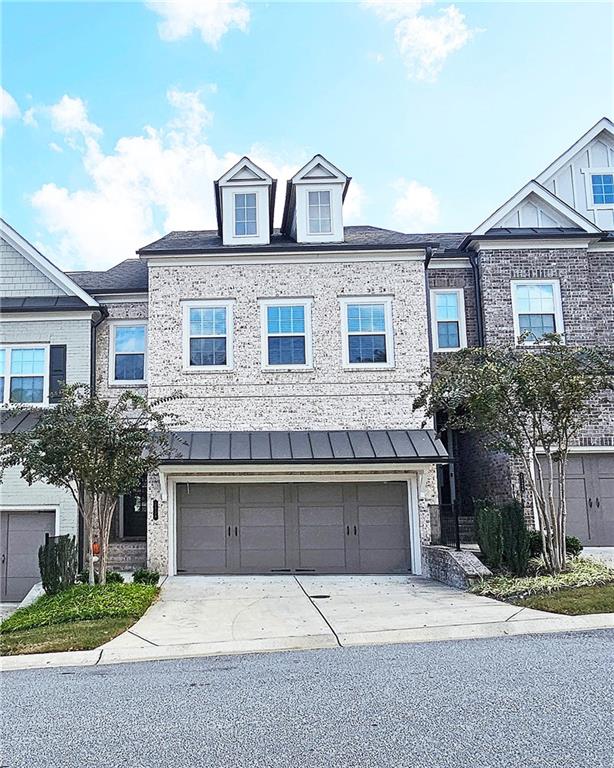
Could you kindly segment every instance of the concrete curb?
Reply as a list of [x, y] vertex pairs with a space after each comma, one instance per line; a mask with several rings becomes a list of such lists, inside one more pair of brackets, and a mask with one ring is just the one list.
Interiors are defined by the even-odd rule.
[[[5, 672], [46, 668], [94, 666], [98, 665], [225, 655], [238, 655], [255, 653], [339, 648], [333, 633], [280, 638], [257, 639], [178, 645], [113, 648], [104, 646], [88, 651], [8, 656], [0, 658], [0, 671]], [[614, 613], [577, 616], [552, 616], [546, 613], [543, 618], [523, 619], [512, 621], [457, 625], [341, 634], [338, 641], [342, 647], [351, 646], [444, 641], [597, 630], [602, 629], [614, 629]]]

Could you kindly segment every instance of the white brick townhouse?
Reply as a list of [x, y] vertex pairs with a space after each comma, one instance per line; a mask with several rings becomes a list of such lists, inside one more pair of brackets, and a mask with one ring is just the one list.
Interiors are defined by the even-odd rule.
[[[117, 568], [146, 562], [166, 573], [432, 572], [434, 552], [429, 546], [449, 523], [446, 510], [456, 503], [470, 526], [473, 500], [487, 494], [499, 499], [526, 492], [514, 463], [481, 452], [473, 439], [448, 434], [452, 470], [444, 446], [411, 408], [422, 373], [452, 349], [512, 340], [526, 327], [536, 336], [554, 327], [570, 343], [614, 343], [614, 191], [614, 126], [604, 118], [553, 164], [471, 233], [406, 234], [368, 226], [343, 226], [343, 202], [351, 179], [318, 154], [287, 183], [281, 229], [271, 223], [278, 186], [266, 172], [244, 157], [214, 185], [218, 230], [173, 232], [138, 251], [138, 256], [104, 272], [61, 273], [9, 228], [3, 254], [2, 321], [5, 374], [4, 402], [19, 399], [46, 406], [52, 389], [51, 360], [65, 343], [65, 380], [93, 380], [99, 393], [112, 398], [125, 388], [138, 388], [153, 398], [180, 391], [183, 397], [170, 405], [177, 433], [172, 452], [135, 495], [122, 498], [113, 533]], [[588, 543], [614, 544], [614, 409], [603, 401], [586, 427], [573, 456], [570, 529]], [[55, 530], [77, 530], [76, 512], [61, 512], [58, 499], [38, 497], [11, 475], [1, 488], [3, 517], [42, 531], [41, 513], [54, 511]], [[9, 565], [19, 547], [10, 533], [3, 538], [5, 586], [15, 576]], [[74, 330], [63, 343], [51, 334], [55, 321]], [[56, 317], [49, 299], [80, 304]], [[18, 383], [18, 367], [38, 382]], [[52, 282], [39, 284], [38, 270]]]

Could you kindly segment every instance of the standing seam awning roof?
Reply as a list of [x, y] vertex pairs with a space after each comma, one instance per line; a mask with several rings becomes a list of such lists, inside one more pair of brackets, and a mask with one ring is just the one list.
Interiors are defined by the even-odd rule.
[[174, 432], [168, 455], [162, 460], [161, 464], [279, 463], [416, 463], [448, 462], [448, 455], [446, 449], [433, 430], [408, 430], [290, 431], [198, 432]]

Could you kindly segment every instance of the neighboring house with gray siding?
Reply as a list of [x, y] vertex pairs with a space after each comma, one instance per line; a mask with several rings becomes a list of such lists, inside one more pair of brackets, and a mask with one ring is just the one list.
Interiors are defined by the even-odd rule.
[[[91, 383], [92, 325], [101, 315], [98, 303], [52, 264], [5, 222], [0, 220], [0, 395], [3, 405], [26, 403], [34, 408], [50, 407], [56, 402], [60, 383]], [[39, 580], [36, 552], [45, 535], [77, 534], [79, 529], [78, 511], [72, 495], [67, 491], [38, 482], [30, 486], [22, 479], [18, 467], [5, 471], [0, 488], [0, 602], [21, 599], [33, 584]]]

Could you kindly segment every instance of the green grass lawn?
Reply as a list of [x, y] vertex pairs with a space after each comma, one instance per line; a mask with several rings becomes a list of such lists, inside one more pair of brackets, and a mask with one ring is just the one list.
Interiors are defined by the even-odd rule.
[[562, 589], [548, 594], [539, 594], [513, 601], [516, 605], [539, 610], [570, 615], [577, 615], [601, 613], [614, 613], [614, 583], [602, 585]]
[[156, 586], [137, 584], [116, 584], [90, 586], [86, 584], [78, 584], [54, 596], [44, 595], [30, 605], [19, 609], [0, 625], [0, 655], [71, 650], [85, 650], [97, 647], [124, 631], [140, 617], [157, 597], [159, 590]]

